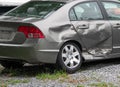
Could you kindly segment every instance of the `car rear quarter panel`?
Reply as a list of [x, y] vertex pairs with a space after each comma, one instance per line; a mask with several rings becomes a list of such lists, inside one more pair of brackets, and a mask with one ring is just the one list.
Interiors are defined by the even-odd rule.
[[69, 18], [69, 12], [70, 8], [79, 2], [82, 2], [82, 0], [81, 1], [77, 0], [79, 1], [74, 1], [65, 5], [58, 10], [50, 16], [47, 18], [41, 21], [37, 22], [34, 23], [35, 26], [39, 27], [45, 35], [46, 39], [50, 42], [53, 42], [58, 44], [55, 46], [53, 46], [57, 49], [59, 49], [62, 45], [64, 42], [71, 40], [79, 41], [81, 44], [82, 45], [83, 45], [75, 29], [74, 28], [74, 27], [71, 22]]

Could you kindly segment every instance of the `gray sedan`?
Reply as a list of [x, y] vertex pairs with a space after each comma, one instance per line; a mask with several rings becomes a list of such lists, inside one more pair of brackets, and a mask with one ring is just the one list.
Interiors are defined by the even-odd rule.
[[120, 57], [120, 6], [120, 2], [115, 0], [57, 0], [33, 0], [20, 6], [6, 13], [0, 17], [0, 62], [3, 66], [7, 68], [14, 67], [20, 67], [24, 65], [22, 64], [29, 63], [33, 64], [48, 63], [55, 64], [55, 63], [64, 70], [69, 73], [73, 73], [80, 69], [81, 64], [86, 61], [90, 60], [94, 60], [111, 58]]

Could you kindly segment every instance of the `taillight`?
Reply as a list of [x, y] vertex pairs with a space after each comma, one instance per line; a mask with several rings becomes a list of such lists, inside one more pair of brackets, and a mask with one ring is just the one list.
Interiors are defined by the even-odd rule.
[[21, 26], [18, 28], [18, 32], [23, 32], [25, 34], [26, 38], [45, 38], [44, 34], [40, 31], [41, 30], [37, 28], [32, 26]]

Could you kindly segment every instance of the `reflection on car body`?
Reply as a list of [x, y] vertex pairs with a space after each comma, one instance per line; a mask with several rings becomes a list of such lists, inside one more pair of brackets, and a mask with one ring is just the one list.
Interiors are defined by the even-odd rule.
[[[120, 7], [120, 2], [116, 0], [72, 0], [74, 1], [68, 0], [64, 0], [56, 1], [58, 0], [53, 0], [47, 1], [49, 0], [41, 1], [37, 0], [33, 0], [29, 2], [24, 4], [9, 12], [0, 17], [0, 58], [1, 64], [5, 67], [16, 67], [21, 66], [25, 63], [37, 64], [42, 63], [50, 63], [59, 65], [62, 69], [67, 71], [69, 73], [73, 73], [78, 70], [79, 70], [82, 63], [89, 60], [107, 59], [108, 58], [120, 57], [120, 39], [117, 37], [120, 37], [120, 15], [118, 15]], [[111, 14], [110, 9], [112, 9], [112, 13]], [[117, 15], [113, 14], [114, 11]]]

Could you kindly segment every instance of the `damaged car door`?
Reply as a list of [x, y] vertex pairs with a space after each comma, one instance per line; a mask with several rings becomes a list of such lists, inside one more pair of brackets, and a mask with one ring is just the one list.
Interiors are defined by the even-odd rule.
[[102, 2], [102, 3], [107, 13], [109, 21], [111, 24], [111, 26], [113, 30], [113, 52], [115, 53], [119, 53], [120, 51], [120, 37], [119, 39], [120, 35], [120, 3], [118, 2], [119, 3], [111, 1], [109, 2], [110, 1], [106, 1]]
[[85, 2], [78, 4], [71, 9], [70, 12], [70, 18], [71, 22], [79, 35], [80, 38], [84, 44], [86, 48], [89, 53], [95, 56], [103, 56], [101, 55], [109, 54], [112, 50], [112, 30], [109, 22], [105, 20], [104, 19], [103, 15], [99, 7], [98, 3], [94, 1], [89, 1], [91, 2]]

